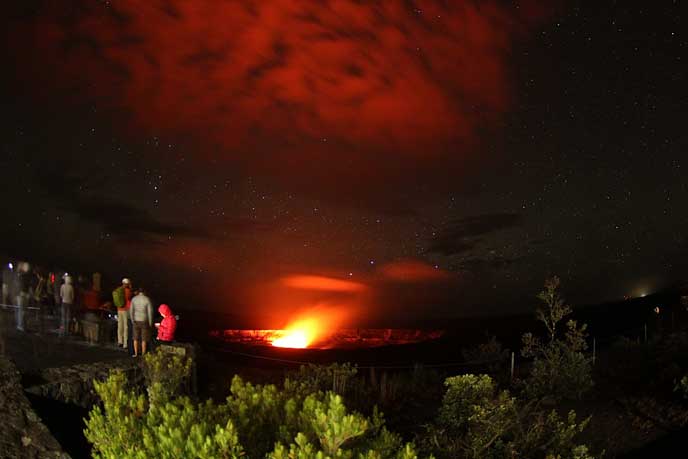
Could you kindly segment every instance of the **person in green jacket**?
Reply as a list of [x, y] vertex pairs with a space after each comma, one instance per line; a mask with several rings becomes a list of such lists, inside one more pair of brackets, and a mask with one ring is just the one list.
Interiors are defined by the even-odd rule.
[[132, 295], [131, 282], [129, 278], [122, 278], [122, 285], [117, 288], [113, 291], [113, 303], [117, 309], [118, 318], [117, 333], [118, 345], [126, 349], [128, 348], [128, 338], [129, 310], [130, 308]]

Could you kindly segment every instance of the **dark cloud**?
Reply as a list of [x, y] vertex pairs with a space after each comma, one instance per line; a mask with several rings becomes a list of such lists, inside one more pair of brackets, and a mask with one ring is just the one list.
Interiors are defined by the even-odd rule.
[[150, 212], [126, 203], [106, 202], [95, 200], [81, 200], [67, 204], [66, 209], [77, 214], [80, 218], [103, 226], [104, 230], [114, 235], [131, 237], [139, 234], [148, 235], [202, 238], [209, 238], [213, 236], [204, 229], [181, 225], [165, 223], [153, 217]]
[[440, 232], [432, 242], [429, 251], [446, 255], [453, 255], [467, 252], [475, 248], [483, 241], [484, 237], [502, 230], [516, 227], [522, 224], [523, 220], [521, 214], [509, 213], [497, 213], [467, 217], [452, 221]]
[[522, 215], [513, 213], [496, 213], [462, 218], [454, 221], [444, 230], [445, 236], [456, 238], [471, 238], [483, 236], [490, 233], [519, 225], [522, 221]]
[[201, 239], [210, 241], [233, 235], [269, 231], [279, 222], [266, 222], [245, 218], [225, 217], [217, 221], [215, 227], [223, 229], [223, 233], [206, 228], [203, 224], [192, 225], [166, 221], [156, 217], [152, 212], [134, 203], [114, 200], [103, 195], [99, 187], [103, 185], [104, 177], [94, 176], [88, 177], [81, 175], [59, 173], [70, 168], [64, 167], [55, 169], [42, 169], [38, 171], [39, 182], [50, 198], [56, 201], [59, 209], [76, 215], [80, 220], [98, 225], [107, 233], [116, 238], [126, 238], [129, 242], [149, 244], [157, 244], [160, 237], [189, 238]]
[[449, 236], [440, 235], [440, 237], [433, 240], [429, 249], [430, 253], [438, 253], [446, 256], [458, 254], [470, 251], [476, 247], [479, 241], [473, 240], [467, 240], [455, 239]]
[[490, 271], [497, 271], [509, 268], [524, 258], [522, 257], [490, 256], [483, 258], [471, 258], [463, 259], [455, 266], [453, 268], [458, 270], [471, 272], [475, 274], [476, 273]]

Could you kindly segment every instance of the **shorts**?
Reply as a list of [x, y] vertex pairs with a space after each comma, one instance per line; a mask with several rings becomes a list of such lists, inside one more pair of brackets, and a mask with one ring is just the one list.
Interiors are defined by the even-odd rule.
[[135, 321], [133, 325], [133, 340], [136, 341], [140, 340], [143, 341], [151, 341], [151, 329], [147, 322], [143, 322]]

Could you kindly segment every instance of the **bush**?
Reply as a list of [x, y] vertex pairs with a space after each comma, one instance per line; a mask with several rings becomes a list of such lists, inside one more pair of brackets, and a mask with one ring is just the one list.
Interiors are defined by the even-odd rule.
[[490, 336], [486, 342], [480, 344], [475, 347], [469, 348], [462, 350], [463, 359], [468, 362], [484, 366], [485, 372], [500, 381], [506, 382], [508, 375], [507, 365], [510, 353], [509, 349], [503, 349], [502, 345], [495, 336]]
[[[153, 352], [149, 353], [144, 356], [143, 374], [145, 382], [148, 389], [149, 397], [154, 404], [156, 402], [155, 397], [159, 395], [164, 395], [165, 399], [172, 397], [181, 393], [184, 385], [188, 382], [192, 366], [192, 360], [184, 356], [163, 352], [160, 348]], [[158, 394], [162, 391], [165, 394]]]
[[582, 352], [586, 349], [585, 338], [585, 325], [579, 329], [575, 321], [568, 321], [567, 326], [568, 330], [564, 340], [556, 339], [547, 344], [543, 344], [529, 333], [524, 335], [522, 355], [526, 357], [533, 357], [533, 364], [529, 375], [524, 384], [525, 393], [530, 397], [534, 398], [551, 397], [555, 399], [580, 399], [589, 390], [593, 387], [591, 360]]
[[342, 396], [349, 408], [370, 415], [376, 406], [380, 406], [392, 414], [391, 420], [401, 429], [407, 429], [411, 425], [417, 424], [420, 420], [434, 417], [438, 402], [441, 397], [442, 378], [436, 370], [426, 368], [420, 365], [415, 366], [412, 371], [395, 371], [370, 369], [368, 382], [359, 372], [357, 368], [348, 363], [336, 363], [329, 365], [316, 365], [312, 364], [301, 366], [298, 371], [288, 372], [284, 387], [290, 393], [307, 393], [330, 390]]
[[113, 373], [105, 382], [95, 382], [95, 388], [104, 403], [93, 408], [86, 422], [85, 436], [93, 445], [93, 457], [106, 459], [126, 458], [214, 458], [265, 457], [277, 459], [296, 458], [358, 457], [373, 459], [409, 459], [417, 457], [412, 444], [402, 444], [401, 438], [385, 429], [382, 415], [375, 411], [371, 418], [355, 412], [348, 412], [340, 396], [330, 391], [305, 392], [301, 384], [286, 382], [283, 391], [272, 385], [253, 385], [236, 376], [232, 379], [231, 392], [225, 403], [216, 405], [211, 402], [196, 403], [186, 396], [174, 395], [174, 391], [163, 390], [161, 381], [152, 382], [146, 395], [128, 387], [123, 373]]
[[576, 321], [570, 320], [566, 323], [567, 330], [563, 339], [557, 335], [559, 322], [572, 311], [564, 302], [557, 290], [560, 284], [559, 279], [555, 277], [545, 283], [545, 290], [537, 296], [545, 302], [545, 308], [538, 308], [536, 317], [543, 322], [548, 332], [549, 342], [543, 343], [531, 333], [524, 334], [522, 339], [523, 345], [521, 353], [524, 357], [533, 358], [533, 364], [529, 375], [524, 384], [524, 389], [527, 395], [534, 398], [551, 397], [555, 399], [580, 399], [593, 386], [591, 361], [583, 352], [587, 349], [586, 338], [586, 325], [578, 327]]
[[344, 395], [347, 391], [351, 389], [351, 383], [357, 373], [357, 368], [349, 363], [340, 364], [334, 363], [328, 366], [311, 364], [300, 366], [298, 371], [289, 373], [288, 378], [293, 385], [300, 385], [302, 390], [308, 392], [325, 391], [330, 390], [340, 395]]
[[575, 437], [585, 429], [589, 421], [576, 422], [575, 412], [571, 411], [564, 420], [554, 411], [542, 412], [534, 401], [523, 405], [506, 390], [499, 391], [492, 379], [486, 375], [464, 375], [449, 378], [444, 382], [447, 388], [437, 422], [429, 427], [427, 434], [419, 440], [419, 444], [440, 458], [466, 458], [470, 459], [526, 457], [532, 459], [584, 459], [592, 459], [587, 446], [575, 444]]
[[[314, 445], [320, 445], [320, 450], [328, 457], [334, 457], [340, 454], [367, 455], [374, 453], [378, 458], [392, 458], [411, 450], [403, 446], [400, 437], [386, 430], [382, 416], [375, 408], [371, 417], [366, 417], [357, 412], [347, 413], [342, 396], [331, 391], [315, 390], [302, 380], [286, 379], [283, 391], [272, 385], [253, 385], [236, 376], [232, 380], [230, 395], [227, 399], [228, 414], [234, 421], [241, 439], [252, 457], [284, 457], [280, 454], [307, 455], [319, 449]], [[316, 372], [326, 372], [334, 366], [320, 368]], [[302, 376], [311, 373], [312, 368], [301, 371]]]
[[192, 403], [188, 397], [164, 399], [165, 391], [160, 389], [161, 382], [154, 382], [155, 390], [159, 396], [156, 403], [150, 403], [146, 396], [127, 387], [125, 375], [116, 371], [104, 382], [94, 382], [94, 387], [103, 404], [92, 409], [86, 422], [85, 436], [93, 446], [93, 457], [105, 459], [126, 458], [146, 459], [158, 457], [177, 458], [241, 458], [242, 449], [232, 422], [223, 414], [223, 409], [208, 402], [200, 405]]
[[684, 376], [675, 384], [674, 391], [677, 392], [684, 400], [688, 400], [688, 376]]
[[536, 318], [544, 324], [549, 335], [550, 342], [555, 340], [556, 336], [557, 327], [564, 318], [572, 312], [571, 308], [567, 305], [559, 293], [560, 279], [555, 276], [545, 281], [545, 289], [538, 294], [537, 298], [541, 300], [547, 306], [544, 308], [536, 308]]

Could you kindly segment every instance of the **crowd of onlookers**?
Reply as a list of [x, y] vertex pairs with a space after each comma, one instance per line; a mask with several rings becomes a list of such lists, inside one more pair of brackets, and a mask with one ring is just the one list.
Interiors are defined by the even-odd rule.
[[157, 308], [162, 320], [156, 323], [151, 300], [142, 287], [134, 288], [130, 279], [126, 278], [111, 293], [103, 291], [101, 274], [95, 273], [89, 277], [56, 270], [50, 271], [23, 261], [6, 261], [2, 268], [2, 308], [13, 309], [17, 331], [26, 331], [28, 311], [36, 311], [42, 320], [47, 317], [59, 320], [56, 332], [62, 337], [80, 333], [80, 319], [98, 321], [117, 320], [117, 332], [116, 337], [118, 346], [133, 351], [133, 357], [146, 353], [153, 338], [153, 328], [157, 328], [157, 341], [174, 341], [177, 318], [167, 304], [162, 304]]
[[130, 279], [124, 277], [120, 286], [111, 291], [114, 306], [117, 310], [117, 345], [129, 349], [129, 340], [131, 339], [134, 356], [147, 353], [148, 342], [151, 342], [153, 325], [158, 329], [157, 341], [173, 341], [176, 328], [176, 319], [168, 305], [162, 304], [158, 307], [158, 311], [162, 317], [162, 321], [154, 324], [152, 303], [143, 288], [133, 289]]

